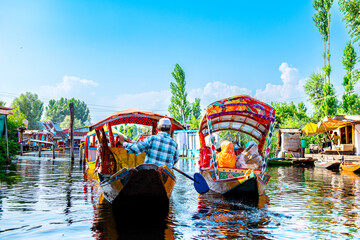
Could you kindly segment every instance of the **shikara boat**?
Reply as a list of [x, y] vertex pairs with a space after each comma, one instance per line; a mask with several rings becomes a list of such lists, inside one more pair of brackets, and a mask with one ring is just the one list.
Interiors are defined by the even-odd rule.
[[340, 165], [340, 161], [336, 161], [326, 162], [318, 160], [314, 162], [315, 167], [330, 169], [339, 169]]
[[58, 146], [59, 147], [55, 148], [55, 151], [64, 151], [65, 149], [65, 142], [63, 141], [58, 141]]
[[360, 172], [360, 162], [348, 162], [345, 161], [341, 162], [340, 166], [341, 170], [349, 172]]
[[[146, 153], [137, 155], [129, 153], [122, 147], [115, 147], [114, 137], [112, 131], [112, 126], [123, 124], [138, 124], [152, 127], [152, 134], [156, 134], [158, 121], [165, 116], [150, 112], [140, 111], [136, 109], [130, 109], [123, 111], [115, 112], [107, 118], [91, 126], [90, 129], [95, 131], [100, 142], [102, 141], [100, 132], [101, 130], [104, 137], [104, 125], [110, 130], [108, 134], [110, 142], [106, 154], [112, 155], [116, 161], [116, 166], [117, 172], [109, 177], [99, 173], [98, 176], [101, 188], [105, 199], [112, 204], [116, 212], [120, 212], [129, 207], [140, 212], [149, 208], [155, 209], [159, 206], [167, 212], [169, 205], [169, 200], [176, 181], [174, 173], [166, 166], [162, 167], [152, 164], [144, 164]], [[172, 121], [171, 135], [176, 130], [183, 130], [184, 128], [179, 122], [172, 118], [168, 117]]]
[[[270, 178], [267, 172], [268, 157], [275, 117], [275, 110], [270, 106], [247, 95], [241, 95], [220, 100], [213, 103], [208, 106], [200, 124], [199, 132], [200, 144], [200, 158], [199, 163], [204, 160], [204, 156], [202, 152], [206, 151], [205, 137], [209, 135], [211, 142], [212, 155], [210, 167], [200, 167], [200, 171], [207, 182], [211, 190], [222, 194], [226, 197], [238, 199], [243, 199], [249, 197], [257, 197], [264, 194], [264, 190]], [[258, 141], [259, 154], [263, 157], [260, 169], [232, 168], [218, 168], [213, 133], [226, 130], [231, 130], [241, 132], [251, 136]], [[262, 156], [262, 149], [266, 143], [266, 150]]]
[[293, 165], [293, 164], [292, 160], [287, 159], [283, 158], [269, 158], [268, 161], [268, 165], [271, 166], [289, 166]]

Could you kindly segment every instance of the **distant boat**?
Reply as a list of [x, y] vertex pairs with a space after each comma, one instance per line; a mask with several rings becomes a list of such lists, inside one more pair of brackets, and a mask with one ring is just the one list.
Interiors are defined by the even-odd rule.
[[340, 167], [343, 171], [354, 172], [360, 172], [360, 163], [358, 162], [349, 162], [343, 161], [345, 162], [341, 162]]
[[[270, 178], [267, 169], [269, 149], [275, 117], [275, 110], [267, 104], [246, 95], [240, 95], [216, 101], [208, 106], [200, 124], [199, 133], [200, 143], [201, 147], [200, 151], [206, 151], [205, 136], [209, 136], [213, 140], [212, 133], [227, 130], [231, 130], [244, 133], [251, 136], [259, 142], [258, 146], [259, 154], [262, 154], [263, 147], [266, 143], [266, 150], [263, 157], [261, 165], [261, 169], [227, 168], [218, 168], [217, 165], [214, 144], [212, 140], [212, 145], [213, 153], [211, 164], [209, 167], [201, 167], [200, 172], [206, 180], [211, 190], [219, 193], [227, 197], [238, 199], [242, 199], [250, 197], [258, 197], [264, 194], [264, 190]], [[199, 161], [204, 161], [204, 157], [201, 153]], [[268, 141], [266, 140], [269, 133]]]
[[314, 162], [315, 167], [330, 169], [339, 169], [340, 165], [340, 162], [338, 161], [325, 162], [318, 160]]
[[283, 158], [269, 158], [268, 163], [269, 166], [289, 166], [293, 165], [293, 164], [292, 160], [287, 159]]

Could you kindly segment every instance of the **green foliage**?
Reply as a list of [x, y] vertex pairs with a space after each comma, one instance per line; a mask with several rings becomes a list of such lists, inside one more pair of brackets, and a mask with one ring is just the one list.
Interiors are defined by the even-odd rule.
[[276, 113], [275, 120], [275, 126], [279, 128], [300, 128], [306, 125], [310, 120], [306, 113], [307, 110], [305, 105], [302, 101], [297, 105], [295, 105], [292, 101], [290, 104], [283, 102], [281, 103], [271, 103], [271, 104], [275, 109]]
[[172, 95], [171, 100], [171, 102], [168, 108], [168, 110], [171, 116], [185, 125], [186, 125], [187, 120], [191, 112], [191, 107], [189, 102], [187, 99], [187, 93], [185, 87], [186, 87], [185, 74], [184, 72], [179, 65], [180, 64], [176, 64], [174, 70], [174, 72], [172, 72], [172, 76], [174, 77], [175, 81], [170, 83], [170, 87]]
[[220, 131], [216, 133], [220, 136], [219, 137], [220, 143], [226, 140], [231, 141], [233, 144], [234, 148], [245, 148], [246, 143], [251, 140], [257, 142], [259, 141], [255, 139], [249, 135], [238, 131], [228, 130], [223, 130], [225, 131]]
[[21, 94], [19, 98], [15, 98], [11, 106], [14, 110], [13, 111], [15, 116], [20, 119], [25, 117], [29, 121], [28, 125], [28, 129], [38, 129], [39, 127], [37, 123], [39, 121], [40, 121], [43, 110], [43, 103], [42, 101], [38, 99], [38, 95], [37, 94], [33, 94], [29, 92], [24, 93], [26, 94]]
[[[0, 140], [0, 163], [4, 163], [6, 160], [7, 149], [6, 148], [6, 141], [4, 137], [1, 137]], [[16, 141], [12, 140], [9, 138], [8, 144], [9, 146], [9, 157], [12, 158], [16, 155], [19, 149], [19, 145]]]
[[201, 119], [199, 118], [195, 118], [194, 115], [190, 121], [189, 120], [190, 128], [191, 129], [198, 129], [200, 125]]
[[0, 106], [1, 106], [5, 107], [6, 103], [6, 102], [0, 100]]
[[74, 103], [74, 117], [75, 119], [80, 121], [81, 125], [80, 127], [85, 125], [90, 122], [90, 111], [85, 102], [74, 98], [69, 99], [65, 98], [61, 98], [57, 101], [53, 99], [50, 100], [48, 105], [46, 108], [45, 116], [47, 121], [61, 123], [64, 121], [65, 117], [70, 115], [69, 103], [71, 102]]
[[313, 17], [313, 20], [316, 26], [321, 34], [324, 41], [327, 41], [329, 36], [329, 28], [328, 19], [330, 16], [329, 11], [331, 7], [333, 0], [314, 0], [313, 5], [313, 6], [316, 11], [316, 12]]
[[319, 72], [317, 73], [312, 73], [309, 78], [306, 82], [304, 86], [304, 90], [306, 95], [307, 95], [307, 99], [313, 106], [316, 114], [317, 113], [321, 112], [321, 107], [320, 107], [322, 100], [324, 96], [324, 89], [323, 91], [324, 85], [324, 76]]
[[324, 91], [324, 97], [321, 102], [320, 109], [321, 107], [321, 110], [325, 116], [333, 116], [337, 113], [338, 105], [338, 101], [335, 95], [335, 90], [332, 83], [331, 85], [329, 82], [324, 85], [323, 93]]
[[198, 119], [202, 116], [201, 115], [200, 98], [195, 98], [195, 100], [192, 104], [191, 102], [191, 114], [192, 118]]
[[124, 134], [130, 138], [134, 140], [137, 140], [138, 137], [144, 134], [151, 134], [151, 127], [147, 126], [138, 125], [134, 124], [123, 124], [116, 128], [116, 129], [120, 132]]
[[321, 35], [324, 42], [324, 50], [323, 54], [324, 60], [324, 64], [323, 68], [325, 75], [325, 79], [326, 81], [326, 76], [330, 82], [330, 78], [331, 69], [330, 62], [330, 39], [329, 35], [330, 31], [330, 23], [331, 17], [330, 10], [332, 6], [333, 2], [333, 0], [314, 0], [313, 2], [313, 6], [316, 12], [315, 13], [313, 17], [313, 20]]
[[[60, 123], [60, 127], [63, 129], [70, 129], [70, 119], [71, 121], [70, 115], [69, 115], [64, 118], [63, 122]], [[74, 129], [79, 128], [81, 128], [83, 125], [79, 119], [74, 118]]]
[[345, 15], [343, 19], [345, 22], [348, 29], [350, 36], [355, 39], [354, 40], [355, 42], [359, 41], [360, 35], [360, 19], [359, 21], [360, 15], [360, 1], [358, 0], [339, 0], [339, 4], [341, 12]]
[[354, 72], [354, 68], [358, 58], [353, 46], [352, 46], [351, 42], [348, 42], [344, 50], [344, 55], [342, 59], [342, 64], [343, 62], [344, 67], [347, 71], [344, 77], [342, 85], [343, 85], [345, 91], [342, 97], [342, 100], [340, 112], [344, 114], [351, 114], [356, 115], [360, 113], [360, 99], [358, 94], [354, 93], [354, 86], [358, 80], [359, 76], [355, 70]]

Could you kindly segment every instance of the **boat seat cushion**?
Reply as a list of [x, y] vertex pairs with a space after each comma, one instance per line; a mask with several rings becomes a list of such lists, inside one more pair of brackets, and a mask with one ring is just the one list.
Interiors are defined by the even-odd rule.
[[116, 161], [117, 171], [125, 167], [130, 168], [132, 168], [144, 163], [146, 153], [142, 153], [138, 155], [136, 155], [132, 153], [128, 153], [125, 148], [112, 147], [110, 149], [114, 156]]

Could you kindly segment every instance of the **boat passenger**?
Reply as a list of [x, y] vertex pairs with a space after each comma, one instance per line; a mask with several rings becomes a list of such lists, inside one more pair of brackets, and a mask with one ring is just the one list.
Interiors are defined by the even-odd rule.
[[235, 168], [236, 162], [236, 157], [233, 146], [232, 142], [224, 140], [221, 144], [221, 152], [217, 154], [217, 158], [218, 166], [220, 167]]
[[238, 156], [237, 155], [236, 168], [258, 169], [260, 169], [262, 158], [258, 151], [258, 145], [253, 141], [249, 141], [246, 145], [246, 147], [244, 151]]
[[161, 118], [158, 123], [158, 132], [156, 135], [152, 135], [146, 138], [142, 141], [134, 143], [125, 142], [125, 137], [119, 134], [119, 141], [128, 152], [129, 153], [133, 153], [137, 155], [143, 152], [146, 152], [146, 155], [144, 163], [149, 164], [155, 164], [159, 166], [163, 166], [165, 165], [171, 168], [175, 165], [178, 160], [178, 146], [174, 139], [170, 135], [171, 127], [171, 123], [170, 119], [166, 118]]

